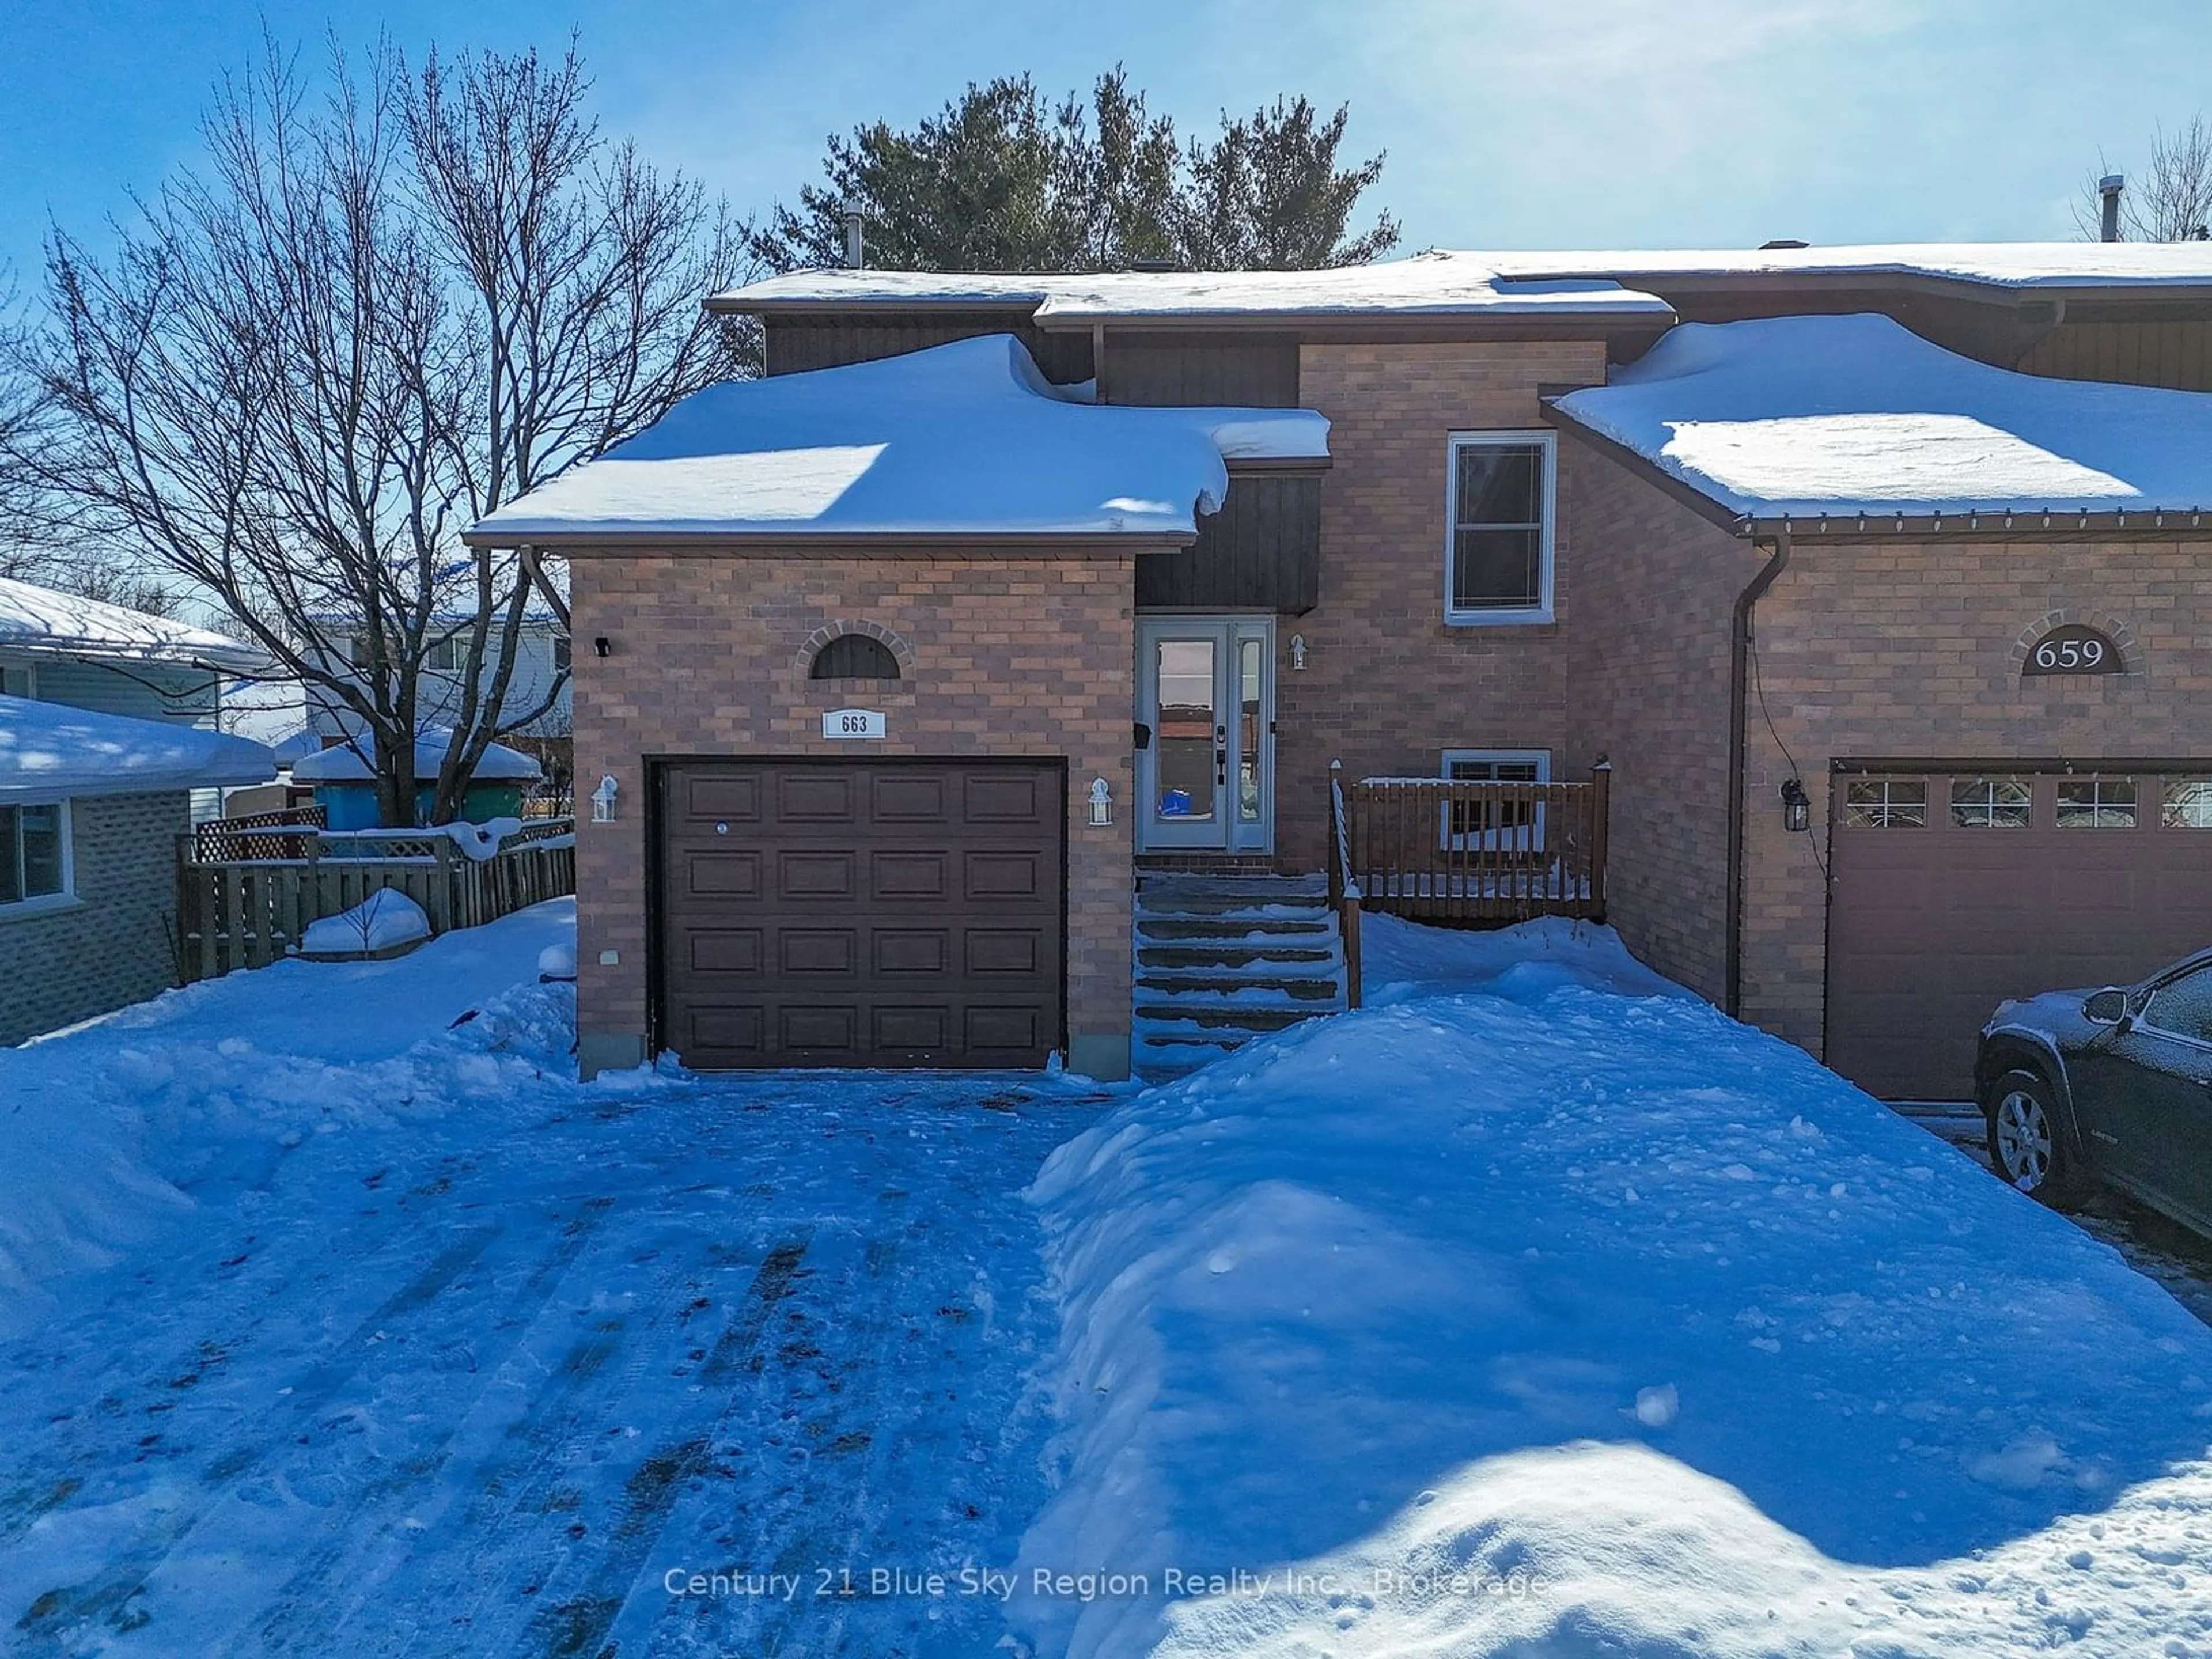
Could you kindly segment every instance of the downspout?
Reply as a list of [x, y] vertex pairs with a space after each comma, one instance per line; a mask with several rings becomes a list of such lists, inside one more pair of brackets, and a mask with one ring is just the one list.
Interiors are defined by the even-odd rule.
[[1748, 672], [1753, 609], [1788, 565], [1790, 555], [1790, 535], [1785, 531], [1774, 536], [1771, 557], [1738, 595], [1734, 605], [1731, 639], [1726, 869], [1726, 919], [1724, 936], [1724, 1012], [1732, 1018], [1740, 1016], [1742, 991], [1742, 960], [1744, 844], [1744, 794], [1747, 759]]

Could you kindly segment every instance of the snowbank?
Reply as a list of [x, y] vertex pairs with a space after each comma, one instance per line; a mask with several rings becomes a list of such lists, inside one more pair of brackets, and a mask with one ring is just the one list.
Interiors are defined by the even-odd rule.
[[267, 667], [269, 659], [258, 647], [178, 621], [8, 578], [0, 578], [0, 647], [15, 650], [125, 661], [183, 664], [249, 674]]
[[246, 739], [158, 721], [90, 711], [52, 702], [0, 695], [0, 802], [258, 784], [276, 776], [276, 764], [269, 749]]
[[[20, 1048], [0, 1049], [0, 1330], [38, 1316], [60, 1274], [108, 1262], [191, 1214], [196, 1188], [274, 1161], [307, 1135], [469, 1110], [516, 1110], [553, 1089], [573, 1089], [573, 989], [535, 983], [534, 963], [550, 945], [574, 945], [574, 900], [558, 899], [483, 927], [449, 933], [406, 957], [383, 963], [322, 964], [290, 961], [204, 982]], [[450, 1030], [451, 1022], [474, 1008], [480, 1015]]]
[[490, 514], [471, 532], [477, 542], [649, 532], [680, 536], [1137, 535], [1188, 538], [1199, 514], [1218, 511], [1228, 486], [1225, 459], [1326, 459], [1328, 422], [1310, 410], [1105, 406], [1059, 394], [1012, 335], [994, 335], [846, 367], [718, 385], [684, 398], [648, 431]]
[[2059, 380], [2000, 369], [1948, 352], [1881, 315], [1791, 317], [1674, 328], [1641, 361], [1614, 371], [1611, 382], [1558, 398], [1557, 409], [1738, 514], [1763, 517], [1990, 512], [2188, 512], [2212, 505], [2212, 394]]
[[[1376, 927], [1369, 960], [1403, 1000], [1304, 1026], [1125, 1104], [1053, 1156], [1034, 1187], [1064, 1312], [1060, 1350], [1043, 1374], [1062, 1420], [1060, 1492], [1025, 1537], [1014, 1621], [1046, 1653], [1091, 1656], [1701, 1656], [2023, 1655], [2071, 1640], [2101, 1656], [2199, 1652], [2212, 1631], [2212, 1334], [2116, 1256], [1780, 1042], [1735, 1024], [1636, 968], [1604, 931], [1552, 924], [1476, 939], [1389, 924]], [[1037, 1584], [1036, 1571], [1133, 1574], [1126, 1583]], [[1468, 976], [1485, 990], [1419, 994]]]
[[420, 906], [404, 894], [387, 887], [380, 890], [356, 906], [335, 915], [317, 919], [307, 927], [301, 946], [310, 956], [371, 953], [430, 937], [430, 923]]

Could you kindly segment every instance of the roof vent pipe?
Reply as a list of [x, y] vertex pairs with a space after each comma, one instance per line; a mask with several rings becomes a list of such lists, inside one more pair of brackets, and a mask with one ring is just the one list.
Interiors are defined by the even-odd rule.
[[2119, 211], [2121, 198], [2124, 185], [2124, 175], [2115, 173], [2103, 177], [2099, 182], [2098, 188], [2101, 204], [2100, 220], [2100, 240], [2106, 242], [2116, 242], [2121, 240]]
[[865, 258], [863, 226], [866, 209], [859, 200], [848, 198], [842, 206], [845, 234], [845, 263], [848, 268], [858, 270], [864, 266]]

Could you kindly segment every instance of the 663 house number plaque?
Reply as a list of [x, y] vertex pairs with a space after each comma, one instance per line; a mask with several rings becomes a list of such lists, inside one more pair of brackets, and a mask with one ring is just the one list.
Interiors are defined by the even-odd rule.
[[2023, 678], [2124, 672], [2124, 665], [2117, 644], [2103, 631], [2085, 624], [2064, 624], [2043, 635], [2028, 652], [2021, 670]]

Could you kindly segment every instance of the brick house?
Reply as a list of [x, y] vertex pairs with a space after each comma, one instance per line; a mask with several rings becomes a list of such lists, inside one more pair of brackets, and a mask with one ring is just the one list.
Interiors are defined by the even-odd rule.
[[9, 970], [0, 977], [0, 1044], [9, 1044], [149, 998], [178, 983], [176, 843], [190, 825], [192, 793], [261, 782], [275, 769], [271, 753], [259, 744], [176, 723], [125, 716], [0, 694], [0, 956]]
[[[1099, 1076], [1127, 1066], [1133, 872], [1170, 864], [1314, 872], [1328, 857], [1330, 773], [1555, 787], [1610, 769], [1603, 915], [1651, 964], [1890, 1097], [1963, 1093], [1974, 1029], [1999, 995], [2132, 976], [2212, 934], [2212, 750], [2200, 712], [2212, 673], [2212, 590], [2191, 435], [2211, 437], [2212, 252], [2201, 246], [2016, 246], [1697, 253], [1442, 254], [1340, 272], [1035, 277], [821, 270], [769, 280], [708, 302], [763, 319], [769, 379], [702, 394], [641, 440], [478, 526], [477, 541], [562, 550], [572, 568], [577, 777], [615, 780], [615, 816], [580, 836], [580, 1054], [586, 1072], [668, 1046], [710, 1063], [1033, 1063], [1052, 1052]], [[886, 423], [886, 365], [936, 365], [988, 340], [1027, 398], [982, 416], [947, 396], [939, 419]], [[1432, 842], [1472, 845], [1486, 821], [1451, 806]]]

